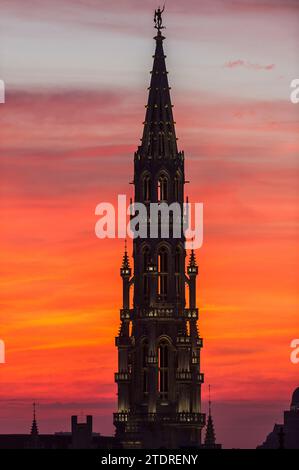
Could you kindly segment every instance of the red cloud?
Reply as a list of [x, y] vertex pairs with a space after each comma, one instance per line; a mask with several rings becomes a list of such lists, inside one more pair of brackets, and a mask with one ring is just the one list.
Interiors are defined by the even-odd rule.
[[237, 60], [225, 62], [224, 67], [229, 68], [244, 67], [249, 69], [260, 70], [270, 70], [274, 69], [275, 65], [276, 64], [270, 64], [266, 65], [250, 63], [251, 62], [245, 62], [244, 60], [238, 59]]

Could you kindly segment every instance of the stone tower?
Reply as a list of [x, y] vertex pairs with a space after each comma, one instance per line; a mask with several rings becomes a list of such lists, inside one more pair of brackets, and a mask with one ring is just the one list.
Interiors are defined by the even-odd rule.
[[[196, 306], [196, 278], [199, 273], [193, 249], [186, 267], [185, 239], [183, 233], [180, 238], [173, 237], [171, 228], [175, 219], [170, 215], [170, 232], [167, 238], [162, 233], [163, 217], [158, 218], [158, 238], [149, 238], [149, 207], [151, 203], [167, 204], [178, 203], [183, 209], [185, 180], [184, 169], [184, 152], [178, 151], [176, 134], [163, 47], [162, 22], [162, 10], [155, 11], [156, 44], [142, 139], [134, 157], [134, 203], [143, 203], [147, 209], [146, 223], [148, 234], [146, 238], [135, 238], [133, 242], [133, 257], [134, 267], [133, 276], [126, 247], [120, 272], [123, 282], [123, 304], [120, 313], [121, 326], [116, 341], [118, 352], [118, 372], [114, 375], [118, 386], [118, 412], [114, 414], [114, 423], [117, 437], [125, 448], [176, 448], [201, 446], [201, 431], [205, 423], [205, 416], [201, 412], [201, 387], [204, 375], [200, 372], [200, 353], [202, 342], [197, 330], [198, 310]], [[131, 303], [130, 288], [135, 292]], [[186, 285], [188, 285], [189, 294], [186, 300]]]

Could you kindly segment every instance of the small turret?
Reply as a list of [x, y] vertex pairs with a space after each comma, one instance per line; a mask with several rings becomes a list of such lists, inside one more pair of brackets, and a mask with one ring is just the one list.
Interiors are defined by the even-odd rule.
[[194, 249], [192, 247], [189, 260], [189, 264], [187, 268], [187, 272], [189, 276], [196, 276], [198, 273], [198, 268], [195, 255]]
[[122, 265], [120, 269], [120, 274], [123, 280], [123, 309], [129, 309], [130, 307], [130, 297], [131, 269], [128, 255], [127, 250], [127, 243], [125, 239], [125, 249], [123, 257]]
[[196, 306], [196, 277], [198, 274], [198, 268], [195, 255], [195, 254], [193, 247], [190, 254], [189, 263], [187, 267], [187, 272], [189, 277], [188, 281], [189, 287], [189, 302], [190, 308], [195, 308]]
[[120, 269], [120, 273], [121, 277], [125, 278], [126, 277], [130, 278], [131, 274], [131, 269], [128, 255], [127, 250], [127, 242], [125, 239], [125, 249], [123, 257], [122, 265]]

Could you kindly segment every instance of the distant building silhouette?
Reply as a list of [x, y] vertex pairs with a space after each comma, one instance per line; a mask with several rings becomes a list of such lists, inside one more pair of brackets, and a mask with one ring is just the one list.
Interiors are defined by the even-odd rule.
[[78, 416], [72, 416], [71, 420], [72, 428], [72, 448], [77, 449], [88, 449], [93, 447], [92, 436], [92, 416], [86, 416], [86, 423], [78, 423]]
[[[162, 10], [157, 11], [155, 16], [157, 32], [155, 52], [142, 138], [134, 157], [134, 176], [135, 202], [144, 204], [148, 210], [145, 222], [148, 238], [135, 237], [133, 243], [134, 275], [131, 269], [126, 248], [120, 272], [123, 282], [123, 304], [120, 313], [120, 329], [116, 341], [118, 352], [118, 372], [114, 375], [118, 386], [118, 411], [113, 415], [117, 437], [125, 448], [163, 448], [197, 447], [201, 446], [201, 431], [205, 424], [205, 416], [201, 410], [201, 386], [204, 380], [200, 367], [200, 352], [203, 344], [197, 328], [198, 312], [196, 305], [196, 280], [199, 269], [192, 249], [186, 274], [185, 263], [186, 254], [184, 234], [179, 238], [174, 237], [172, 232], [173, 220], [170, 224], [169, 237], [162, 236], [163, 218], [158, 219], [158, 238], [149, 237], [149, 203], [177, 203], [183, 212], [185, 179], [184, 166], [184, 153], [178, 149], [163, 46], [162, 23]], [[133, 308], [130, 303], [130, 286], [134, 289]], [[188, 308], [186, 304], [186, 284], [189, 288]], [[177, 221], [183, 228], [183, 216]]]
[[257, 448], [264, 449], [299, 449], [299, 387], [294, 390], [291, 401], [290, 410], [284, 411], [284, 424], [275, 424], [273, 430], [267, 437], [264, 443]]
[[285, 434], [283, 426], [281, 426], [278, 434], [279, 443], [279, 447], [280, 449], [284, 449], [285, 447]]
[[79, 423], [77, 416], [72, 416], [71, 422], [72, 426], [71, 432], [59, 432], [52, 434], [39, 434], [34, 405], [34, 414], [30, 434], [0, 434], [0, 449], [41, 449], [39, 448], [48, 449], [111, 449], [118, 448], [119, 446], [117, 439], [111, 436], [103, 436], [98, 433], [92, 433], [92, 416], [87, 416], [85, 423]]

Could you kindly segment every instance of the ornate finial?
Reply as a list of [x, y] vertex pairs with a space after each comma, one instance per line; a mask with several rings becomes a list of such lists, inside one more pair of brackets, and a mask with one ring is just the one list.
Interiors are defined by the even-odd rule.
[[127, 251], [127, 239], [125, 239], [125, 246], [123, 258], [122, 263], [121, 269], [123, 272], [129, 270], [130, 270], [130, 263]]
[[197, 266], [195, 253], [194, 248], [194, 243], [193, 245], [194, 240], [194, 236], [191, 241], [192, 244], [191, 249], [189, 261], [189, 266], [193, 266], [193, 267]]
[[154, 19], [155, 27], [160, 33], [160, 30], [165, 28], [165, 26], [162, 26], [162, 13], [164, 12], [165, 8], [165, 3], [162, 9], [159, 6], [158, 8], [155, 12]]

